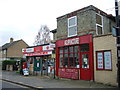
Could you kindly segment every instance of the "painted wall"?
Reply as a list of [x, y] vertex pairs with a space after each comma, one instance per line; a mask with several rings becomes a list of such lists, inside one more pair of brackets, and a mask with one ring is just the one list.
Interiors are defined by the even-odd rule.
[[[117, 60], [117, 51], [116, 42], [116, 38], [109, 34], [109, 35], [98, 37], [94, 37], [93, 39], [94, 47], [93, 45], [94, 49], [94, 78], [96, 82], [105, 83], [103, 84], [108, 84], [117, 85], [116, 81], [117, 79], [117, 66], [116, 68]], [[112, 56], [112, 71], [98, 70], [96, 70], [96, 51], [101, 51], [102, 50], [111, 50]]]

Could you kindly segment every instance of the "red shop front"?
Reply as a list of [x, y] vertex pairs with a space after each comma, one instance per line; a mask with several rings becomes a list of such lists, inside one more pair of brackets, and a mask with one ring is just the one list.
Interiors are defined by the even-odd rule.
[[83, 36], [79, 36], [66, 39], [62, 40], [57, 40], [56, 43], [56, 76], [63, 78], [75, 79], [88, 80], [93, 80], [94, 74], [93, 74], [94, 69], [93, 50], [93, 42], [92, 35], [85, 35]]

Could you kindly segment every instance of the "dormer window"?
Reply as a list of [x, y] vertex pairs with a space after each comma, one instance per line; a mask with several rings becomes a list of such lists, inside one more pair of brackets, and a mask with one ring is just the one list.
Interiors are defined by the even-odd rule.
[[101, 35], [104, 34], [103, 27], [103, 16], [99, 15], [101, 14], [96, 14], [96, 33], [97, 35]]
[[75, 16], [68, 18], [68, 37], [76, 36], [77, 34], [77, 17]]

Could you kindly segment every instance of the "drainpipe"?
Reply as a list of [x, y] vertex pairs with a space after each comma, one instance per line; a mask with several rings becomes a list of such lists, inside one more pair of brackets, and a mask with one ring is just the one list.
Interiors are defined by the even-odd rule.
[[116, 21], [117, 29], [116, 27], [117, 31], [117, 39], [116, 37], [117, 41], [117, 76], [118, 88], [120, 88], [120, 34], [119, 36], [120, 29], [119, 16], [120, 16], [118, 12], [118, 0], [115, 0], [115, 9], [116, 17]]

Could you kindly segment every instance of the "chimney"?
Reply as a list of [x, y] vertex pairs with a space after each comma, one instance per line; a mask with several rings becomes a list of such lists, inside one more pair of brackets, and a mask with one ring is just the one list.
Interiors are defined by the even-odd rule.
[[10, 38], [10, 43], [14, 42], [13, 41], [13, 38]]

